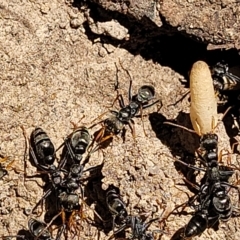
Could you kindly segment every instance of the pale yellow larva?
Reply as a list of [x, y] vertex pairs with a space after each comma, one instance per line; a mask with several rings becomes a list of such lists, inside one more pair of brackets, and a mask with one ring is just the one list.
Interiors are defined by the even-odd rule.
[[202, 135], [211, 132], [215, 127], [217, 123], [217, 101], [214, 90], [213, 83], [210, 70], [208, 66], [205, 62], [201, 61], [197, 61], [197, 62], [193, 64], [190, 74], [190, 91], [191, 99], [190, 116], [193, 127], [197, 134], [201, 136]]

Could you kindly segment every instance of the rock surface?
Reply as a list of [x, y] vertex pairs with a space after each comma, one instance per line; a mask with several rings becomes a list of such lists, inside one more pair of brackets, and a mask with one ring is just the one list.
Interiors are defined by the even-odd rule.
[[[108, 10], [117, 10], [123, 14], [131, 13], [131, 18], [113, 18], [112, 13], [78, 1], [27, 1], [16, 0], [12, 1], [0, 1], [0, 87], [1, 91], [0, 104], [0, 154], [9, 158], [1, 164], [8, 169], [9, 174], [0, 180], [0, 236], [13, 235], [25, 235], [31, 239], [27, 233], [29, 217], [45, 219], [47, 204], [43, 204], [43, 213], [40, 218], [30, 211], [43, 195], [45, 183], [37, 176], [29, 178], [25, 176], [36, 175], [36, 168], [30, 164], [28, 153], [28, 141], [24, 138], [22, 127], [24, 128], [28, 138], [36, 125], [42, 127], [48, 134], [57, 148], [72, 131], [72, 121], [79, 126], [91, 126], [93, 120], [110, 109], [120, 110], [118, 103], [111, 107], [117, 93], [113, 89], [118, 74], [119, 90], [127, 104], [128, 98], [129, 76], [124, 69], [128, 70], [133, 79], [133, 90], [134, 94], [143, 85], [149, 84], [155, 86], [156, 98], [161, 99], [163, 105], [160, 109], [155, 105], [143, 111], [144, 118], [135, 118], [136, 142], [127, 126], [126, 142], [119, 137], [114, 137], [113, 142], [106, 148], [93, 154], [86, 168], [104, 163], [100, 173], [104, 176], [101, 182], [97, 180], [85, 188], [86, 192], [80, 229], [78, 234], [80, 239], [96, 239], [107, 240], [112, 235], [111, 220], [101, 195], [110, 183], [118, 187], [129, 212], [149, 219], [159, 217], [160, 221], [153, 222], [149, 230], [162, 228], [166, 233], [160, 239], [168, 240], [191, 219], [192, 209], [188, 208], [181, 214], [173, 215], [165, 222], [160, 220], [173, 210], [175, 206], [184, 203], [193, 194], [183, 181], [185, 170], [174, 163], [176, 158], [193, 160], [194, 152], [199, 144], [197, 136], [182, 129], [164, 125], [162, 121], [176, 119], [177, 123], [191, 128], [189, 117], [189, 99], [183, 95], [188, 92], [187, 83], [187, 70], [199, 56], [193, 53], [206, 54], [204, 47], [196, 45], [181, 37], [182, 45], [176, 36], [164, 36], [159, 38], [157, 29], [162, 25], [158, 13], [165, 14], [166, 21], [175, 22], [175, 26], [181, 25], [166, 16], [172, 10], [181, 5], [175, 4], [175, 8], [168, 9], [167, 2], [145, 1], [97, 1]], [[239, 218], [233, 218], [225, 224], [220, 224], [218, 230], [210, 229], [197, 239], [239, 239]], [[91, 29], [90, 24], [96, 27], [99, 22], [114, 22], [116, 19], [120, 25], [124, 38], [117, 38], [118, 32], [111, 32], [112, 28], [106, 28], [102, 31]], [[219, 149], [230, 149], [229, 137], [222, 123], [216, 130], [219, 137]], [[102, 223], [93, 213], [94, 208], [106, 222]], [[102, 126], [100, 124], [90, 131], [92, 135]], [[53, 235], [55, 236], [57, 230], [54, 222]], [[78, 239], [77, 235], [71, 237], [69, 232], [69, 239]], [[50, 208], [57, 203], [50, 202]], [[191, 48], [190, 55], [185, 50]], [[57, 156], [60, 157], [61, 151], [57, 151]], [[116, 22], [112, 25], [118, 27]], [[187, 20], [181, 17], [181, 21]]]
[[181, 0], [150, 0], [148, 1], [138, 0], [120, 1], [106, 0], [92, 0], [92, 1], [111, 11], [115, 11], [133, 17], [138, 20], [147, 19], [158, 27], [164, 27], [163, 22], [168, 24], [177, 30], [185, 34], [191, 35], [200, 41], [202, 41], [209, 44], [209, 49], [227, 48], [225, 49], [234, 48], [240, 49], [240, 38], [238, 33], [240, 28], [240, 22], [239, 18], [240, 12], [240, 7], [238, 1], [232, 0], [212, 0], [214, 1], [206, 0], [202, 1], [194, 0], [189, 1]]

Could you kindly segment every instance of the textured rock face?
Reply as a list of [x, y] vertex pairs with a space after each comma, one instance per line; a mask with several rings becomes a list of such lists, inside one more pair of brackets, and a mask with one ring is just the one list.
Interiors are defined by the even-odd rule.
[[143, 18], [147, 18], [155, 24], [160, 27], [162, 26], [162, 17], [169, 24], [178, 30], [194, 36], [200, 40], [210, 44], [208, 49], [223, 48], [235, 48], [239, 49], [240, 45], [239, 36], [239, 29], [240, 21], [238, 16], [240, 15], [240, 7], [238, 2], [234, 0], [219, 0], [205, 1], [191, 0], [187, 1], [183, 0], [165, 0], [151, 1], [135, 0], [127, 1], [91, 0], [101, 5], [108, 10], [115, 11], [133, 16], [138, 20]]
[[164, 0], [160, 6], [160, 12], [165, 18], [167, 22], [174, 26], [179, 28], [179, 30], [182, 30], [189, 34], [192, 34], [198, 37], [202, 40], [212, 44], [222, 44], [224, 48], [235, 47], [239, 48], [239, 36], [238, 31], [240, 22], [239, 21], [240, 5], [235, 1], [226, 1], [222, 0], [218, 1], [190, 1]]
[[162, 23], [159, 17], [158, 9], [158, 5], [159, 5], [157, 1], [151, 0], [146, 1], [144, 0], [133, 0], [127, 1], [123, 0], [117, 1], [111, 0], [113, 1], [103, 0], [93, 0], [93, 2], [100, 4], [100, 5], [109, 10], [131, 15], [137, 19], [137, 20], [141, 20], [142, 18], [146, 17], [160, 27]]
[[[129, 212], [148, 220], [158, 218], [148, 229], [156, 234], [155, 239], [167, 240], [179, 238], [179, 231], [189, 222], [194, 209], [187, 208], [169, 216], [165, 222], [164, 218], [176, 207], [188, 201], [194, 194], [184, 180], [187, 176], [199, 183], [200, 176], [175, 163], [176, 158], [191, 163], [196, 162], [194, 152], [199, 146], [198, 136], [181, 128], [177, 128], [163, 123], [172, 120], [180, 125], [190, 128], [188, 87], [187, 83], [188, 73], [193, 63], [201, 59], [209, 60], [208, 54], [221, 51], [206, 51], [206, 46], [175, 32], [181, 25], [176, 20], [173, 28], [168, 25], [167, 10], [172, 2], [142, 1], [131, 1], [117, 0], [113, 1], [77, 0], [27, 1], [15, 0], [0, 2], [0, 87], [1, 91], [0, 106], [0, 237], [8, 235], [24, 235], [26, 239], [32, 239], [28, 231], [28, 219], [33, 218], [49, 223], [53, 219], [52, 212], [56, 202], [51, 195], [37, 210], [41, 217], [31, 211], [51, 185], [46, 173], [40, 174], [29, 158], [29, 137], [35, 127], [42, 127], [50, 137], [55, 147], [59, 147], [76, 126], [90, 126], [110, 116], [110, 110], [119, 111], [121, 107], [117, 101], [112, 105], [117, 95], [115, 88], [117, 78], [119, 82], [118, 91], [123, 97], [125, 104], [129, 104], [128, 93], [130, 78], [133, 80], [132, 93], [136, 94], [141, 86], [150, 85], [154, 87], [157, 99], [161, 100], [162, 108], [157, 104], [143, 110], [143, 119], [134, 117], [135, 140], [128, 125], [125, 142], [121, 137], [115, 137], [110, 145], [92, 154], [85, 169], [97, 166], [101, 167], [92, 181], [88, 181], [89, 171], [83, 179], [84, 197], [83, 207], [72, 223], [71, 231], [67, 231], [69, 239], [109, 240], [113, 233], [111, 216], [106, 206], [105, 191], [111, 183], [118, 188]], [[240, 239], [239, 218], [235, 217], [220, 225], [217, 230], [211, 228], [195, 239], [226, 239], [231, 240]], [[229, 137], [224, 125], [220, 124], [216, 129], [219, 139], [219, 149], [230, 149]], [[179, 19], [178, 14], [188, 13], [188, 9], [176, 3], [180, 10], [171, 14], [171, 18]], [[99, 123], [89, 130], [93, 139], [103, 126]], [[54, 240], [61, 223], [54, 220], [51, 224]], [[231, 191], [234, 205], [239, 208], [239, 192]], [[225, 122], [232, 126], [232, 118], [229, 113]], [[235, 153], [231, 163], [239, 166]], [[227, 162], [228, 155], [223, 152], [223, 164]], [[166, 233], [160, 238], [158, 229], [163, 229]], [[56, 154], [59, 161], [62, 154], [61, 148]], [[8, 174], [2, 177], [3, 171], [1, 167], [7, 169]], [[68, 239], [63, 234], [59, 239], [63, 240]], [[104, 220], [97, 219], [96, 212]], [[183, 16], [180, 21], [188, 21]], [[159, 11], [166, 18], [161, 18]], [[126, 237], [131, 233], [126, 230]], [[101, 180], [98, 174], [104, 176]]]

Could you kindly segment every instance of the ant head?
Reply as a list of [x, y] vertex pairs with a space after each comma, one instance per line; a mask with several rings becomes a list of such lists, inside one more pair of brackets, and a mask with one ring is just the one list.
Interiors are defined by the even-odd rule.
[[155, 94], [155, 90], [153, 86], [147, 85], [142, 86], [140, 89], [139, 87], [137, 98], [138, 101], [143, 103], [147, 102], [152, 99], [153, 99]]
[[222, 62], [218, 62], [211, 70], [213, 76], [214, 75], [221, 76], [221, 75], [226, 73], [227, 71], [228, 73], [228, 63], [227, 65], [224, 61], [220, 61]]
[[216, 134], [212, 133], [208, 133], [203, 135], [202, 136], [200, 139], [200, 147], [203, 149], [208, 150], [206, 151], [217, 149], [218, 141], [218, 136]]

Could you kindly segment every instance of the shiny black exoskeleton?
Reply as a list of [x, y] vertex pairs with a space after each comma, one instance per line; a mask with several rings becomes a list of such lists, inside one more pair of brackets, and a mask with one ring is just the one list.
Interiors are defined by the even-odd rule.
[[41, 240], [53, 240], [49, 231], [46, 227], [48, 226], [44, 223], [38, 220], [32, 218], [28, 221], [28, 225], [29, 231], [32, 235], [33, 237], [38, 239]]
[[109, 210], [113, 217], [113, 229], [116, 223], [118, 225], [120, 224], [125, 220], [128, 214], [127, 212], [125, 203], [122, 200], [119, 193], [118, 189], [117, 189], [112, 185], [110, 185], [106, 193], [106, 203]]
[[122, 231], [127, 228], [131, 228], [131, 239], [146, 240], [154, 240], [153, 233], [151, 232], [147, 232], [148, 227], [150, 226], [153, 221], [157, 220], [158, 219], [153, 219], [146, 223], [136, 216], [128, 215], [123, 223], [115, 232], [115, 234]]
[[74, 192], [81, 187], [80, 182], [81, 184], [81, 179], [83, 172], [83, 165], [76, 164], [72, 164], [74, 165], [71, 165], [70, 169], [67, 175], [64, 179], [64, 180], [61, 185], [61, 188], [66, 190], [66, 192], [70, 193]]
[[106, 193], [106, 202], [109, 210], [113, 217], [113, 226], [114, 234], [115, 234], [119, 233], [128, 228], [131, 228], [131, 239], [146, 240], [153, 240], [154, 238], [152, 233], [147, 231], [148, 228], [155, 219], [151, 220], [150, 221], [146, 223], [136, 216], [128, 215], [125, 204], [122, 200], [119, 193], [118, 189], [116, 188], [112, 185], [110, 185], [109, 188]]
[[34, 212], [37, 207], [38, 207], [40, 203], [48, 197], [55, 188], [55, 190], [62, 184], [63, 178], [63, 174], [64, 170], [60, 169], [54, 165], [55, 157], [55, 150], [54, 146], [46, 132], [41, 128], [38, 127], [32, 132], [30, 140], [30, 156], [32, 159], [36, 167], [42, 171], [48, 174], [51, 183], [50, 188], [46, 191], [44, 195], [35, 206], [32, 211]]
[[65, 191], [61, 191], [59, 190], [57, 198], [57, 202], [58, 210], [64, 210], [66, 212], [73, 212], [75, 210], [79, 210], [80, 206], [79, 201], [80, 200], [78, 194], [74, 193], [70, 193]]
[[233, 175], [234, 171], [227, 167], [221, 166], [219, 166], [218, 155], [218, 137], [216, 134], [212, 133], [208, 133], [208, 134], [203, 135], [200, 140], [200, 148], [201, 148], [205, 151], [203, 155], [199, 155], [206, 167], [206, 173], [205, 175], [207, 179], [206, 180], [210, 185], [213, 183], [227, 182], [229, 178]]
[[46, 132], [42, 129], [42, 128], [38, 127], [31, 133], [30, 142], [30, 156], [31, 156], [34, 163], [39, 170], [43, 170], [44, 171], [48, 170], [48, 166], [50, 166], [54, 163], [55, 159], [55, 149], [53, 144]]
[[208, 226], [208, 212], [209, 211], [201, 209], [203, 210], [196, 211], [192, 218], [189, 221], [184, 230], [184, 233], [183, 238], [191, 238], [199, 235], [205, 231]]
[[184, 233], [184, 237], [187, 238], [193, 237], [199, 235], [205, 231], [205, 229], [214, 224], [219, 220], [224, 221], [228, 221], [232, 215], [233, 211], [233, 207], [230, 198], [227, 193], [227, 186], [224, 185], [224, 183], [217, 183], [210, 185], [207, 183], [201, 186], [201, 190], [198, 194], [197, 199], [200, 205], [194, 206], [196, 211], [185, 228]]
[[[217, 135], [213, 133], [209, 133], [202, 136], [200, 140], [200, 147], [203, 151], [203, 155], [198, 152], [201, 161], [206, 168], [201, 168], [189, 165], [179, 160], [176, 160], [187, 166], [193, 169], [203, 171], [205, 172], [205, 176], [202, 180], [201, 186], [197, 185], [194, 185], [197, 190], [198, 188], [198, 193], [188, 205], [195, 207], [196, 211], [194, 215], [189, 222], [185, 229], [184, 233], [184, 237], [188, 238], [196, 236], [202, 233], [207, 228], [211, 226], [220, 220], [223, 221], [228, 221], [231, 217], [233, 213], [233, 206], [230, 197], [228, 196], [229, 188], [238, 188], [228, 183], [229, 178], [233, 175], [234, 171], [230, 168], [225, 166], [219, 166], [218, 155], [218, 139]], [[198, 204], [196, 208], [195, 201], [198, 201]]]
[[213, 83], [215, 90], [220, 91], [236, 90], [240, 90], [240, 76], [235, 75], [232, 71], [230, 73], [229, 69], [228, 64], [222, 62], [218, 62], [215, 66], [213, 66], [211, 70], [213, 81]]
[[141, 87], [138, 91], [138, 94], [132, 96], [132, 81], [130, 81], [129, 92], [128, 96], [129, 100], [129, 104], [125, 105], [122, 95], [118, 95], [119, 104], [121, 108], [119, 111], [111, 110], [112, 116], [103, 121], [106, 128], [106, 132], [110, 134], [112, 134], [111, 133], [116, 135], [118, 134], [124, 129], [125, 125], [129, 125], [132, 130], [132, 125], [130, 124], [134, 124], [133, 119], [138, 113], [139, 113], [140, 109], [145, 109], [159, 102], [159, 100], [156, 101], [152, 103], [148, 102], [153, 99], [155, 95], [155, 91], [153, 86], [145, 85]]
[[[43, 222], [36, 219], [30, 218], [28, 222], [28, 226], [29, 232], [32, 236], [34, 239], [43, 240], [54, 240], [51, 235], [47, 227], [47, 224]], [[2, 239], [7, 240], [9, 240], [13, 238], [19, 239], [20, 238], [24, 240], [30, 240], [24, 235], [16, 235], [14, 236], [3, 236]], [[30, 239], [32, 240], [32, 238]]]
[[[79, 165], [81, 161], [84, 153], [85, 153], [90, 143], [91, 139], [90, 133], [86, 127], [80, 127], [73, 131], [65, 140], [63, 144], [64, 144], [63, 154], [64, 152], [65, 154], [63, 162], [64, 160], [64, 162], [72, 160], [73, 163], [78, 163]], [[64, 165], [64, 163], [61, 164]]]
[[181, 163], [186, 166], [193, 169], [198, 170], [205, 172], [205, 174], [206, 182], [210, 185], [215, 183], [219, 183], [224, 182], [227, 184], [228, 179], [233, 175], [234, 171], [227, 167], [221, 166], [219, 166], [218, 155], [218, 138], [216, 134], [210, 133], [202, 136], [200, 140], [200, 148], [204, 151], [203, 154], [202, 154], [198, 152], [198, 155], [205, 167], [206, 168], [201, 168], [193, 166], [184, 162], [180, 160], [176, 160], [176, 161]]
[[210, 214], [214, 219], [214, 214], [217, 219], [227, 222], [231, 217], [233, 212], [233, 205], [232, 205], [230, 197], [228, 195], [228, 186], [225, 186], [224, 183], [218, 184], [220, 183], [216, 183], [212, 188], [211, 193], [211, 203], [209, 207], [210, 213]]
[[79, 194], [75, 192], [79, 189], [82, 197], [83, 197], [83, 190], [81, 184], [81, 179], [83, 172], [83, 166], [78, 164], [73, 164], [70, 169], [68, 175], [66, 176], [56, 192], [57, 196], [57, 208], [59, 211], [63, 211], [71, 213], [75, 210], [79, 210], [80, 208], [80, 199]]

